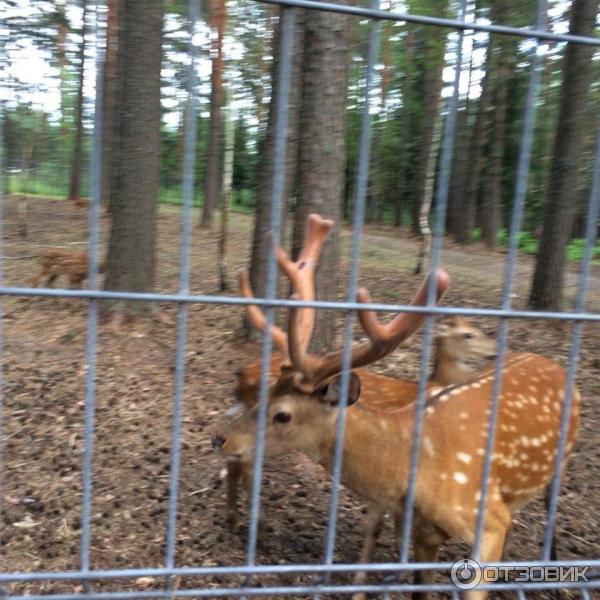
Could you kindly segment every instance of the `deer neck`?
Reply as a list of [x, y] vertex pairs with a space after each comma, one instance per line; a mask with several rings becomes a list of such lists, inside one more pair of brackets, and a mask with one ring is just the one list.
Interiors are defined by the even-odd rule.
[[463, 383], [472, 377], [473, 373], [473, 369], [466, 363], [450, 356], [442, 343], [437, 342], [435, 350], [433, 371], [429, 379], [430, 382], [440, 386], [444, 386]]
[[[393, 509], [405, 491], [409, 463], [410, 441], [413, 420], [411, 416], [413, 412], [410, 407], [389, 413], [372, 410], [357, 404], [347, 410], [343, 451], [342, 483], [369, 501]], [[333, 464], [337, 411], [335, 411], [329, 424], [327, 437], [311, 457], [321, 464], [326, 470], [331, 471]], [[382, 461], [381, 456], [391, 456], [394, 460]]]

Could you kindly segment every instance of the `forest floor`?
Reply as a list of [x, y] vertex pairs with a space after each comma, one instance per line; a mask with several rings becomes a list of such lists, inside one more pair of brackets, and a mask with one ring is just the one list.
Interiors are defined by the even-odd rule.
[[[85, 378], [86, 302], [81, 300], [7, 297], [3, 299], [4, 440], [2, 449], [4, 464], [0, 537], [2, 571], [75, 570], [79, 568], [83, 404]], [[169, 465], [175, 327], [149, 318], [139, 320], [119, 336], [102, 323], [98, 332], [91, 552], [92, 569], [115, 569], [163, 566]], [[211, 449], [211, 435], [234, 404], [235, 370], [258, 357], [259, 348], [241, 337], [241, 309], [226, 306], [192, 305], [189, 311], [177, 528], [176, 565], [240, 565], [245, 563], [246, 527], [234, 536], [224, 525], [224, 463]], [[258, 564], [320, 563], [323, 555], [330, 487], [328, 473], [295, 455], [266, 461], [261, 510], [262, 520], [257, 557]], [[600, 558], [600, 402], [600, 326], [585, 325], [577, 379], [583, 399], [582, 426], [562, 489], [557, 528], [562, 559]], [[18, 237], [15, 199], [7, 199], [3, 246], [4, 285], [27, 285], [37, 269], [36, 254], [48, 245], [85, 249], [87, 214], [62, 201], [30, 200], [28, 240]], [[369, 288], [375, 302], [407, 302], [421, 279], [407, 274], [416, 257], [417, 240], [392, 228], [366, 227], [359, 282]], [[504, 256], [476, 246], [458, 247], [446, 242], [440, 264], [451, 273], [452, 285], [444, 303], [456, 306], [499, 307]], [[569, 349], [569, 325], [545, 321], [510, 320], [509, 345], [515, 349], [542, 353], [565, 365]], [[177, 291], [180, 211], [163, 207], [159, 214], [157, 291]], [[365, 506], [356, 496], [345, 490], [341, 493], [335, 555], [335, 562], [356, 562], [361, 544]], [[217, 294], [216, 234], [195, 228], [191, 257], [191, 293]], [[518, 513], [506, 557], [517, 560], [538, 558], [544, 514], [541, 500]], [[418, 371], [420, 343], [419, 336], [373, 368], [386, 374], [415, 379]], [[247, 263], [252, 219], [232, 214], [228, 262], [232, 282], [236, 270]], [[52, 593], [81, 591], [80, 582], [40, 582], [8, 585], [10, 593]], [[533, 258], [520, 256], [513, 307], [525, 308]], [[376, 561], [392, 561], [395, 555], [389, 522], [375, 555]], [[177, 581], [178, 586], [227, 586], [240, 581], [233, 576]], [[310, 583], [309, 576], [258, 576], [253, 582], [288, 584]], [[600, 311], [600, 269], [594, 266], [588, 309]], [[132, 581], [114, 580], [91, 585], [95, 591], [139, 590]], [[467, 547], [454, 543], [445, 547], [440, 559], [450, 561], [467, 556]], [[478, 319], [477, 324], [492, 334], [498, 329], [496, 320]], [[574, 290], [576, 266], [571, 265], [568, 284], [570, 294]], [[106, 244], [107, 220], [102, 219], [102, 241]], [[164, 305], [164, 312], [174, 318], [176, 307]], [[528, 594], [528, 598], [548, 598], [541, 592]], [[345, 229], [344, 250], [351, 234]], [[243, 500], [243, 520], [249, 512]]]

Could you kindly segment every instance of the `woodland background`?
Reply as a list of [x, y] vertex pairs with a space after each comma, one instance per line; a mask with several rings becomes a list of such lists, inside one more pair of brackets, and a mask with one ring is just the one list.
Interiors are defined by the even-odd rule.
[[[111, 214], [106, 289], [152, 290], [155, 281], [156, 209], [158, 203], [180, 204], [189, 21], [186, 1], [107, 0], [106, 59], [102, 75], [104, 89], [102, 199]], [[264, 292], [267, 230], [272, 166], [272, 126], [280, 8], [251, 1], [207, 0], [195, 38], [198, 48], [198, 124], [195, 203], [201, 210], [200, 226], [217, 227], [215, 214], [224, 213], [221, 237], [227, 239], [227, 210], [249, 213], [256, 217], [249, 265], [255, 294]], [[88, 194], [94, 84], [94, 4], [87, 0], [3, 0], [0, 5], [4, 18], [4, 152], [6, 192], [76, 200]], [[306, 214], [316, 210], [341, 222], [351, 220], [361, 107], [364, 102], [367, 21], [334, 14], [297, 10], [288, 134], [284, 209], [288, 217], [292, 255], [297, 249]], [[563, 308], [564, 273], [568, 262], [581, 258], [600, 97], [598, 53], [593, 47], [544, 42], [536, 50], [544, 56], [539, 103], [520, 249], [538, 257], [530, 288], [529, 305], [537, 309]], [[380, 24], [380, 50], [370, 107], [373, 123], [373, 144], [368, 186], [367, 222], [397, 226], [405, 234], [420, 235], [419, 211], [432, 199], [442, 124], [451, 91], [458, 33], [447, 28], [386, 21]], [[481, 240], [489, 249], [502, 249], [507, 243], [528, 74], [535, 46], [532, 40], [467, 31], [464, 38], [460, 98], [445, 235], [462, 246]], [[549, 1], [546, 27], [551, 31], [594, 36], [599, 0]], [[523, 27], [536, 23], [536, 1], [468, 1], [466, 20]], [[331, 300], [339, 296], [339, 236], [334, 234], [326, 247], [327, 260], [320, 270], [317, 285], [319, 297]], [[386, 0], [382, 9], [455, 18], [459, 5], [446, 0]], [[321, 323], [319, 344], [332, 344], [333, 323]]]

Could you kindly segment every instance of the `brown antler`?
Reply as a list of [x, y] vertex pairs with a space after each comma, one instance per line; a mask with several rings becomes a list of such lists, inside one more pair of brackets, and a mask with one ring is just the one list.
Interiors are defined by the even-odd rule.
[[[271, 334], [274, 345], [278, 348], [282, 355], [283, 359], [283, 363], [289, 362], [288, 345], [288, 340], [287, 335], [282, 329], [275, 325], [271, 325]], [[266, 319], [264, 314], [258, 305], [246, 305], [245, 308], [248, 319], [254, 328], [263, 333], [266, 326]], [[250, 284], [248, 275], [246, 271], [240, 271], [239, 276], [239, 281], [240, 291], [243, 296], [247, 298], [255, 298]]]
[[[297, 261], [292, 261], [280, 246], [277, 250], [277, 259], [280, 269], [287, 276], [291, 283], [294, 298], [312, 302], [315, 298], [314, 281], [314, 274], [324, 242], [329, 232], [334, 227], [334, 220], [323, 219], [320, 215], [312, 213], [307, 220], [303, 246]], [[314, 327], [315, 313], [315, 308], [301, 308], [294, 311], [296, 315], [294, 342], [303, 353], [308, 348]]]
[[[421, 327], [427, 315], [426, 313], [400, 313], [386, 325], [381, 324], [372, 310], [360, 310], [359, 319], [370, 341], [352, 348], [351, 368], [362, 366], [376, 361], [391, 353], [400, 343], [408, 338]], [[288, 328], [289, 352], [292, 365], [304, 375], [305, 383], [311, 385], [341, 370], [343, 349], [320, 356], [310, 354], [300, 343], [298, 309], [292, 308], [289, 313]], [[437, 270], [435, 274], [436, 286], [436, 304], [448, 289], [449, 277], [445, 271]], [[412, 300], [411, 305], [426, 306], [428, 281], [426, 280]], [[357, 292], [357, 300], [361, 303], [370, 303], [370, 295], [364, 287]]]

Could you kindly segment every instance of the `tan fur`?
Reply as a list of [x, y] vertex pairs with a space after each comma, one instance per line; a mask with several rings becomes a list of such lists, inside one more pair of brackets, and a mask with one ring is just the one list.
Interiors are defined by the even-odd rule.
[[[452, 317], [440, 323], [434, 342], [434, 367], [428, 382], [428, 389], [465, 382], [484, 366], [486, 360], [492, 357], [496, 351], [496, 342], [463, 317]], [[416, 382], [389, 377], [368, 371], [357, 369], [364, 390], [359, 401], [364, 406], [381, 409], [394, 409], [413, 402], [417, 394], [418, 386]], [[227, 467], [233, 471], [227, 478], [227, 522], [232, 530], [236, 530], [238, 523], [237, 501], [239, 481], [252, 482], [252, 464], [234, 465], [230, 460]], [[239, 400], [248, 407], [252, 407], [257, 403], [260, 379], [260, 361], [256, 361], [240, 369], [238, 374], [236, 394]], [[365, 548], [374, 546], [371, 538], [379, 529], [381, 525], [374, 516], [377, 511], [373, 509], [373, 513], [368, 520]], [[281, 354], [277, 353], [271, 357], [269, 376], [271, 383], [275, 382], [280, 373], [282, 360]], [[384, 516], [382, 512], [379, 517], [380, 522]]]
[[[85, 252], [72, 251], [59, 248], [51, 248], [44, 250], [39, 256], [40, 270], [33, 279], [31, 283], [31, 287], [37, 287], [44, 278], [47, 278], [46, 287], [52, 287], [57, 278], [63, 275], [67, 277], [70, 287], [74, 288], [80, 287], [87, 276], [87, 256]], [[103, 273], [105, 269], [105, 261], [100, 261], [98, 268], [99, 272]]]

